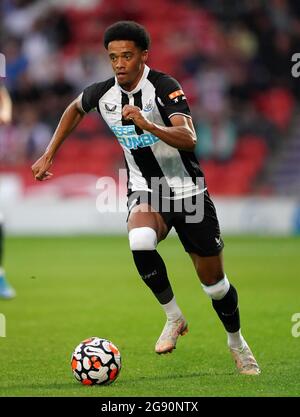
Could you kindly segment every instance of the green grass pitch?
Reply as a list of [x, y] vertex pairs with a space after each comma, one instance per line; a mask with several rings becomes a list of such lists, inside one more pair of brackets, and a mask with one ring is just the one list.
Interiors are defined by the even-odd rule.
[[[8, 278], [17, 290], [16, 300], [0, 301], [0, 312], [6, 316], [7, 337], [0, 337], [0, 396], [30, 396], [165, 397], [248, 396], [300, 396], [300, 337], [292, 337], [292, 315], [300, 310], [300, 237], [282, 238], [256, 237], [225, 237], [225, 266], [228, 277], [238, 290], [239, 294], [243, 334], [254, 352], [262, 370], [262, 375], [253, 377], [237, 375], [227, 347], [225, 334], [209, 300], [202, 291], [189, 258], [176, 238], [170, 237], [158, 247], [165, 260], [176, 297], [189, 323], [190, 331], [186, 336], [179, 338], [177, 348], [172, 354], [161, 356], [154, 354], [154, 346], [165, 322], [163, 311], [136, 273], [126, 237], [80, 237], [35, 238], [7, 238], [5, 248], [5, 262]], [[77, 382], [71, 373], [70, 358], [74, 347], [82, 340], [91, 336], [107, 338], [117, 345], [122, 355], [122, 370], [116, 382], [109, 386], [86, 387]]]

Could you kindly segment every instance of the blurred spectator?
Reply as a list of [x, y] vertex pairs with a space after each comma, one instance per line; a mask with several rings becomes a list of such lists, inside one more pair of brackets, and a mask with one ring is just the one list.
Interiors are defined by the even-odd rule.
[[110, 78], [111, 74], [111, 66], [101, 48], [97, 48], [96, 52], [94, 48], [90, 48], [89, 45], [82, 45], [79, 51], [79, 54], [66, 59], [65, 61], [64, 74], [65, 79], [73, 85], [78, 92], [82, 92], [84, 88], [97, 80]]
[[34, 160], [40, 156], [50, 140], [52, 135], [52, 131], [46, 124], [39, 121], [38, 113], [33, 109], [29, 106], [25, 106], [20, 116], [21, 122], [19, 126], [19, 136], [21, 140], [25, 145], [25, 155], [28, 160]]
[[275, 125], [270, 121], [264, 118], [261, 114], [257, 112], [255, 108], [254, 103], [248, 102], [243, 109], [243, 111], [235, 117], [234, 121], [236, 126], [237, 132], [237, 137], [250, 136], [256, 136], [264, 139], [264, 141], [270, 151], [276, 150], [280, 144], [280, 134]]
[[21, 41], [15, 38], [8, 38], [5, 42], [2, 49], [6, 59], [6, 71], [7, 81], [6, 83], [8, 88], [12, 91], [16, 91], [18, 88], [19, 80], [26, 71], [28, 67], [28, 59], [22, 52], [22, 45]]
[[11, 123], [12, 117], [12, 103], [11, 98], [7, 90], [4, 86], [0, 84], [0, 125], [5, 125]]
[[37, 111], [28, 104], [21, 109], [19, 116], [18, 114], [19, 123], [14, 126], [2, 127], [0, 131], [0, 137], [1, 163], [8, 165], [18, 164], [26, 161], [30, 161], [37, 158], [42, 152], [50, 141], [52, 134], [52, 132], [47, 125], [39, 121], [39, 117]]
[[227, 75], [223, 68], [219, 66], [214, 63], [207, 64], [196, 74], [197, 87], [199, 94], [199, 101], [202, 108], [205, 113], [212, 114], [216, 114], [223, 113], [226, 109], [226, 95], [228, 88], [228, 82]]
[[196, 146], [195, 152], [200, 161], [203, 160], [214, 160], [220, 162], [224, 162], [230, 160], [234, 153], [237, 138], [236, 137], [236, 132], [235, 125], [228, 118], [220, 116], [222, 117], [214, 117], [209, 121], [208, 119], [196, 124], [195, 128], [196, 130], [198, 140]]
[[[298, 51], [300, 43], [300, 6], [297, 0], [272, 0], [265, 2], [258, 0], [242, 0], [231, 2], [219, 0], [190, 0], [186, 2], [166, 0], [152, 0], [150, 5], [146, 2], [119, 0], [2, 0], [0, 6], [0, 47], [6, 58], [7, 68], [6, 84], [14, 101], [13, 126], [2, 128], [0, 137], [1, 161], [10, 164], [17, 164], [34, 159], [49, 138], [66, 106], [89, 84], [108, 78], [112, 72], [102, 45], [103, 28], [120, 19], [137, 20], [146, 26], [155, 40], [149, 64], [158, 70], [169, 72], [182, 81], [183, 88], [188, 96], [199, 139], [196, 152], [200, 160], [229, 161], [233, 157], [241, 135], [253, 134], [265, 141], [270, 151], [275, 152], [287, 133], [300, 95], [300, 81], [291, 76], [291, 55]], [[87, 118], [86, 124], [79, 128], [74, 137], [94, 138], [105, 137], [106, 129], [92, 118]]]

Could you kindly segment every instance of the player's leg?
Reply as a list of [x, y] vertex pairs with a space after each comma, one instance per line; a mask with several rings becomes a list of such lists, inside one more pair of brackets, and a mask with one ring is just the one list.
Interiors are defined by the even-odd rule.
[[187, 332], [187, 324], [177, 303], [167, 274], [165, 263], [159, 254], [156, 249], [158, 243], [165, 238], [169, 230], [162, 217], [159, 213], [152, 210], [150, 206], [144, 203], [136, 206], [131, 211], [128, 220], [129, 242], [135, 264], [140, 275], [145, 283], [151, 290], [159, 302], [165, 312], [167, 319], [166, 324], [156, 344], [155, 349], [156, 353], [165, 353], [170, 352], [175, 348], [178, 336]]
[[241, 333], [240, 324], [240, 317], [238, 303], [238, 295], [236, 289], [229, 281], [225, 273], [224, 274], [222, 252], [215, 256], [204, 257], [194, 253], [190, 254], [204, 291], [212, 300], [212, 304], [224, 326], [227, 333], [227, 339], [228, 345], [238, 368], [239, 372], [243, 374], [256, 375], [260, 373], [259, 368], [254, 356]]
[[239, 347], [242, 345], [243, 341], [240, 331], [240, 318], [238, 304], [238, 296], [235, 288], [229, 281], [224, 271], [223, 264], [223, 257], [222, 252], [217, 255], [205, 257], [194, 253], [189, 253], [192, 259], [198, 276], [201, 282], [201, 285], [204, 291], [212, 300], [212, 304], [227, 332], [228, 338], [228, 343], [230, 347]]
[[[241, 333], [240, 328], [240, 318], [238, 304], [238, 297], [236, 289], [229, 281], [224, 271], [222, 253], [224, 245], [220, 235], [220, 229], [215, 207], [207, 192], [205, 193], [194, 198], [195, 206], [195, 215], [202, 212], [203, 216], [197, 216], [194, 223], [187, 220], [186, 216], [180, 216], [175, 227], [181, 241], [186, 251], [190, 254], [204, 291], [212, 300], [212, 304], [224, 326], [227, 333], [228, 343], [230, 349], [233, 355], [239, 354], [239, 360], [235, 357], [240, 373], [256, 374], [260, 372], [256, 362]], [[186, 207], [192, 207], [187, 204]]]
[[15, 290], [10, 286], [5, 277], [5, 273], [2, 262], [3, 260], [4, 241], [3, 220], [1, 213], [0, 214], [0, 298], [5, 299], [10, 299], [14, 297], [15, 295]]

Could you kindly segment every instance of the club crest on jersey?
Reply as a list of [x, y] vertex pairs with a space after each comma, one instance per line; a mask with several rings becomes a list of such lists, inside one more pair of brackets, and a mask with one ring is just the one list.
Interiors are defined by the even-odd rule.
[[145, 105], [143, 108], [143, 111], [147, 112], [151, 112], [149, 111], [153, 110], [153, 102], [151, 98]]
[[105, 107], [106, 111], [110, 113], [114, 113], [117, 107], [117, 105], [115, 105], [109, 106], [109, 105], [105, 103]]

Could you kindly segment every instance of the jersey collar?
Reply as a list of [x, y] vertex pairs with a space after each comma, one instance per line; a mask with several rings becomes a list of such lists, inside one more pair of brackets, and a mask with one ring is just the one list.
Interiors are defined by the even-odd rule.
[[145, 65], [142, 77], [137, 85], [133, 90], [129, 91], [125, 90], [118, 84], [117, 79], [115, 76], [115, 81], [121, 91], [128, 95], [132, 95], [136, 93], [143, 88], [144, 85], [148, 76], [150, 69], [147, 65]]

